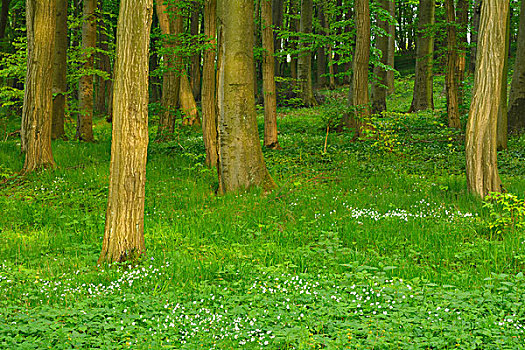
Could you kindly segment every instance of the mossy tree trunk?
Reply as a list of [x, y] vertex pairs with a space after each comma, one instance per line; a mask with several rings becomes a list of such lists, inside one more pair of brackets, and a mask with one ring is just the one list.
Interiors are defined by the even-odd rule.
[[51, 145], [52, 105], [52, 92], [55, 37], [56, 15], [56, 0], [26, 0], [27, 51], [27, 67], [22, 116], [21, 135], [21, 148], [25, 155], [25, 160], [22, 173], [26, 173], [41, 169], [55, 166]]
[[53, 86], [52, 91], [54, 95], [53, 99], [52, 122], [52, 130], [51, 135], [52, 139], [64, 138], [65, 134], [64, 126], [67, 88], [67, 53], [68, 37], [67, 18], [68, 0], [56, 0], [56, 19], [55, 42], [55, 50], [53, 68]]
[[489, 192], [501, 192], [501, 182], [497, 167], [497, 119], [501, 96], [501, 83], [503, 76], [503, 69], [505, 62], [506, 22], [510, 4], [505, 0], [484, 0], [481, 8], [480, 25], [478, 40], [478, 54], [476, 65], [473, 93], [466, 133], [466, 143], [465, 147], [467, 184], [469, 191], [484, 198]]
[[430, 109], [434, 109], [433, 102], [433, 75], [432, 71], [433, 65], [434, 38], [432, 25], [434, 25], [435, 18], [435, 0], [420, 0], [419, 6], [418, 25], [416, 49], [416, 63], [415, 78], [413, 94], [413, 98], [409, 112], [413, 112]]
[[254, 186], [260, 186], [267, 189], [274, 187], [275, 185], [266, 168], [258, 135], [253, 87], [254, 74], [253, 65], [254, 25], [253, 16], [254, 4], [252, 0], [220, 0], [218, 9], [219, 25], [219, 51], [220, 61], [218, 78], [219, 152], [219, 193], [242, 191]]
[[150, 32], [153, 7], [153, 0], [121, 0], [117, 29], [117, 40], [113, 108], [113, 124], [108, 201], [102, 251], [98, 260], [99, 264], [125, 261], [139, 258], [145, 250], [144, 233], [144, 208], [148, 135], [148, 88]]
[[508, 128], [509, 132], [517, 132], [525, 129], [525, 1], [522, 0], [520, 12], [520, 17], [518, 37], [518, 46], [517, 48], [514, 69], [510, 91], [508, 117]]
[[79, 82], [79, 109], [77, 123], [77, 138], [80, 140], [90, 142], [94, 141], [93, 130], [93, 98], [94, 78], [91, 72], [94, 67], [94, 62], [96, 42], [96, 17], [95, 12], [97, 5], [97, 0], [83, 0], [83, 7], [82, 43], [82, 55], [84, 75], [81, 76]]

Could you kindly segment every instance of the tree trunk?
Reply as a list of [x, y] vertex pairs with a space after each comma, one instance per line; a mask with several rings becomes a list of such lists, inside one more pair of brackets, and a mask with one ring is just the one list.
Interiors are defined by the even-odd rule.
[[482, 0], [474, 0], [473, 16], [472, 14], [471, 47], [470, 57], [469, 72], [474, 73], [475, 71], [476, 60], [477, 58], [478, 36], [480, 21], [481, 5], [482, 7]]
[[170, 134], [174, 132], [176, 121], [176, 109], [179, 103], [180, 89], [181, 80], [180, 77], [182, 69], [182, 60], [179, 55], [175, 55], [169, 52], [176, 46], [180, 44], [176, 37], [183, 31], [183, 25], [182, 16], [173, 13], [179, 12], [178, 7], [180, 0], [175, 1], [170, 3], [170, 7], [162, 0], [156, 0], [156, 11], [164, 41], [163, 46], [167, 53], [163, 55], [164, 60], [165, 70], [163, 77], [161, 104], [162, 108], [156, 140], [164, 140]]
[[433, 76], [432, 72], [433, 60], [434, 35], [431, 31], [434, 23], [435, 4], [435, 0], [420, 0], [418, 20], [419, 19], [416, 49], [416, 64], [415, 79], [412, 104], [408, 112], [414, 112], [429, 109], [433, 109]]
[[[371, 89], [371, 106], [373, 114], [379, 114], [384, 111], [386, 111], [386, 100], [388, 84], [387, 79], [387, 71], [382, 67], [377, 64], [374, 68], [374, 72], [375, 78], [372, 82]], [[381, 53], [380, 64], [387, 66], [389, 63], [389, 36], [376, 36], [376, 47]], [[387, 21], [377, 18], [377, 26], [386, 33], [388, 33], [389, 25]], [[378, 4], [384, 11], [388, 11], [389, 4], [392, 0], [381, 0]]]
[[455, 71], [456, 75], [456, 81], [458, 89], [458, 101], [460, 114], [463, 114], [465, 110], [464, 103], [464, 82], [463, 84], [466, 68], [466, 55], [468, 44], [467, 32], [468, 30], [468, 22], [469, 0], [458, 0], [457, 5], [457, 10], [456, 12], [457, 16], [456, 20], [457, 24], [456, 28], [457, 39], [456, 62], [456, 67]]
[[312, 79], [311, 58], [310, 44], [304, 36], [309, 34], [312, 32], [313, 10], [313, 0], [301, 0], [300, 32], [302, 35], [299, 42], [299, 46], [300, 50], [298, 60], [298, 65], [297, 67], [298, 71], [299, 89], [303, 103], [307, 106], [313, 106], [317, 105], [313, 92]]
[[501, 192], [501, 182], [497, 167], [497, 153], [496, 149], [497, 143], [497, 118], [501, 95], [501, 83], [505, 58], [506, 26], [509, 4], [507, 0], [484, 0], [481, 9], [480, 24], [478, 40], [478, 55], [476, 65], [475, 78], [472, 99], [466, 131], [466, 146], [465, 144], [467, 184], [468, 190], [484, 198], [490, 192]]
[[[0, 13], [0, 39], [2, 42], [2, 44], [4, 44], [5, 34], [8, 21], [9, 17], [9, 10], [10, 0], [2, 0], [2, 5]], [[3, 48], [2, 46], [2, 50], [3, 52]]]
[[113, 125], [108, 202], [102, 251], [97, 264], [128, 261], [138, 259], [145, 251], [144, 233], [144, 208], [148, 135], [148, 99], [149, 47], [153, 5], [153, 0], [121, 0], [118, 20], [113, 113]]
[[25, 152], [25, 160], [22, 173], [26, 173], [41, 169], [55, 166], [51, 146], [52, 102], [52, 88], [55, 38], [56, 14], [56, 2], [52, 0], [26, 0], [27, 52], [27, 69], [22, 116], [21, 135], [21, 144], [22, 152]]
[[183, 72], [180, 78], [179, 98], [180, 108], [182, 112], [183, 116], [183, 125], [189, 125], [200, 124], [200, 121], [196, 104], [190, 84], [187, 75]]
[[258, 135], [253, 87], [253, 47], [254, 43], [253, 0], [221, 0], [219, 10], [219, 33], [220, 42], [219, 49], [222, 57], [219, 68], [218, 81], [219, 145], [219, 192], [224, 193], [238, 191], [242, 191], [254, 186], [261, 186], [266, 189], [273, 188], [275, 184], [269, 174], [265, 164]]
[[501, 88], [500, 92], [501, 94], [497, 122], [497, 150], [503, 150], [508, 148], [507, 142], [508, 140], [508, 121], [507, 117], [508, 107], [507, 102], [508, 96], [507, 92], [508, 86], [508, 58], [510, 39], [509, 33], [510, 29], [510, 15], [508, 16], [506, 21], [505, 52], [503, 69], [501, 83]]
[[68, 0], [56, 0], [56, 19], [55, 42], [55, 50], [53, 68], [53, 84], [52, 91], [53, 95], [52, 124], [52, 128], [51, 135], [52, 139], [57, 139], [65, 137], [64, 123], [65, 117], [66, 98], [67, 90], [67, 51], [68, 39], [67, 16]]
[[447, 104], [448, 127], [460, 129], [461, 128], [458, 99], [458, 85], [456, 79], [457, 48], [456, 27], [456, 22], [454, 4], [454, 0], [445, 0], [447, 27], [447, 67], [445, 80]]
[[77, 138], [80, 140], [90, 142], [94, 141], [93, 132], [93, 75], [89, 73], [94, 67], [94, 61], [96, 42], [96, 17], [95, 12], [97, 5], [97, 0], [83, 0], [83, 7], [82, 43], [82, 50], [83, 68], [85, 75], [81, 76], [79, 82], [79, 108], [77, 124]]
[[216, 93], [215, 64], [216, 52], [216, 13], [217, 7], [216, 0], [206, 0], [204, 10], [204, 28], [206, 37], [213, 46], [204, 51], [203, 73], [202, 86], [202, 119], [203, 137], [206, 153], [206, 164], [211, 167], [216, 167], [218, 155], [217, 136]]
[[516, 56], [509, 98], [508, 123], [508, 128], [509, 132], [518, 132], [525, 129], [525, 47], [525, 1], [522, 0], [520, 13], [520, 17], [518, 37], [518, 44], [516, 52]]
[[[284, 10], [284, 0], [273, 0], [272, 9], [272, 22], [276, 30], [280, 30], [283, 28]], [[281, 50], [282, 40], [278, 35], [274, 35], [274, 49], [276, 53]], [[280, 63], [280, 59], [276, 58], [275, 61], [275, 67], [274, 72], [277, 77], [282, 75]]]
[[[327, 59], [325, 47], [324, 45], [320, 45], [317, 51], [317, 87], [321, 88], [327, 85], [326, 82], [326, 75]], [[325, 30], [326, 26], [326, 20], [324, 11], [321, 5], [319, 5], [318, 12], [318, 17], [320, 28], [320, 32], [319, 34], [323, 35], [327, 35]]]
[[[393, 69], [395, 61], [395, 46], [396, 28], [396, 24], [388, 24], [388, 35], [389, 33], [388, 42], [388, 65]], [[395, 80], [394, 70], [388, 70], [387, 73], [387, 93], [390, 95], [396, 91], [394, 86]], [[388, 0], [388, 7], [391, 17], [395, 19], [395, 0]]]
[[[106, 73], [110, 77], [111, 75], [111, 64], [109, 56], [107, 52], [109, 51], [108, 42], [109, 39], [106, 33], [106, 28], [99, 27], [99, 39], [98, 46], [101, 51], [97, 52], [97, 68], [102, 71]], [[99, 113], [104, 115], [108, 114], [108, 110], [107, 103], [109, 90], [108, 87], [109, 80], [102, 76], [98, 75], [96, 77], [97, 84], [95, 98], [95, 110]]]
[[371, 35], [369, 1], [367, 0], [355, 0], [356, 43], [355, 52], [353, 62], [352, 86], [349, 98], [350, 103], [354, 110], [347, 123], [347, 127], [355, 129], [354, 138], [362, 136], [364, 131], [368, 126], [368, 118], [370, 114], [368, 84], [369, 57], [370, 55], [370, 36]]
[[279, 149], [281, 148], [278, 142], [277, 131], [277, 116], [276, 89], [274, 71], [274, 41], [272, 25], [272, 0], [261, 0], [261, 24], [263, 55], [263, 83], [264, 105], [264, 146], [273, 149]]
[[[201, 86], [201, 56], [200, 51], [193, 54], [191, 58], [191, 81], [192, 93], [195, 100], [200, 100]], [[190, 34], [196, 37], [199, 33], [199, 26], [201, 11], [201, 5], [198, 3], [194, 3], [190, 21]]]

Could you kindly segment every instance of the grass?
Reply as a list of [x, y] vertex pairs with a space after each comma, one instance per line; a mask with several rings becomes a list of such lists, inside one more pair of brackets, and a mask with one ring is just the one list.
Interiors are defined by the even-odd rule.
[[[139, 266], [96, 267], [103, 232], [109, 168], [110, 126], [101, 121], [97, 123], [95, 144], [58, 141], [52, 145], [58, 169], [21, 178], [14, 175], [23, 165], [16, 137], [0, 143], [0, 177], [8, 179], [0, 187], [0, 343], [2, 348], [218, 348], [314, 349], [318, 348], [433, 349], [525, 348], [523, 328], [525, 245], [523, 228], [509, 226], [496, 236], [487, 223], [506, 212], [490, 212], [481, 201], [467, 193], [464, 172], [463, 133], [447, 129], [442, 98], [436, 100], [437, 111], [406, 115], [411, 96], [409, 80], [398, 80], [397, 93], [389, 99], [389, 113], [375, 120], [375, 136], [353, 143], [349, 133], [329, 133], [327, 152], [323, 152], [328, 114], [335, 112], [345, 91], [332, 92], [332, 103], [310, 109], [280, 109], [278, 121], [282, 151], [264, 151], [267, 165], [279, 188], [269, 194], [254, 192], [216, 197], [216, 173], [204, 166], [204, 151], [198, 130], [181, 130], [173, 142], [150, 143], [145, 213], [146, 258]], [[525, 137], [510, 139], [509, 150], [499, 153], [499, 167], [506, 189], [523, 199], [524, 187]], [[435, 96], [440, 96], [439, 78]]]

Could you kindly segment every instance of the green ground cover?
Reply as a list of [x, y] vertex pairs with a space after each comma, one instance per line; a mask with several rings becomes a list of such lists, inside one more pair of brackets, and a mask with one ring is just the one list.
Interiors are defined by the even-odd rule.
[[[325, 132], [327, 124], [340, 113], [345, 91], [327, 92], [329, 103], [312, 109], [280, 109], [278, 119], [282, 151], [264, 151], [267, 165], [279, 188], [268, 194], [257, 192], [216, 197], [216, 173], [203, 166], [204, 151], [199, 130], [181, 130], [171, 142], [150, 144], [147, 174], [145, 231], [147, 254], [138, 266], [95, 266], [102, 242], [109, 170], [110, 126], [101, 119], [96, 125], [97, 144], [57, 141], [52, 145], [58, 169], [22, 178], [15, 176], [23, 161], [15, 136], [0, 144], [0, 348], [41, 349], [99, 348], [272, 349], [508, 349], [525, 348], [524, 333], [525, 242], [521, 201], [511, 205], [508, 198], [491, 207], [465, 192], [463, 133], [446, 128], [441, 85], [436, 84], [436, 111], [406, 115], [411, 96], [410, 81], [401, 80], [389, 102], [389, 113], [374, 120], [374, 136], [352, 143], [350, 133]], [[512, 137], [507, 151], [499, 152], [499, 168], [507, 191], [522, 199], [525, 188], [525, 137]]]

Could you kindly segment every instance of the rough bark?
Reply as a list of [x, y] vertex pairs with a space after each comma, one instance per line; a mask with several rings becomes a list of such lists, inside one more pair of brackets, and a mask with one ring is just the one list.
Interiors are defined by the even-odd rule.
[[509, 132], [519, 132], [525, 129], [525, 49], [525, 1], [522, 1], [521, 5], [518, 38], [518, 43], [512, 80], [509, 97], [508, 122], [508, 128]]
[[27, 69], [22, 116], [21, 135], [21, 148], [25, 155], [25, 160], [22, 173], [26, 173], [41, 169], [55, 166], [51, 146], [52, 102], [52, 77], [54, 58], [56, 15], [56, 2], [52, 0], [26, 0], [27, 51]]
[[93, 75], [88, 73], [94, 69], [94, 61], [96, 42], [96, 17], [95, 12], [97, 5], [97, 0], [83, 0], [83, 7], [82, 43], [82, 49], [83, 69], [86, 73], [80, 77], [79, 84], [79, 109], [77, 123], [77, 138], [80, 140], [90, 142], [94, 141], [93, 130]]
[[217, 4], [216, 0], [206, 0], [204, 10], [204, 25], [205, 35], [213, 46], [209, 48], [204, 52], [202, 90], [202, 118], [203, 138], [206, 151], [206, 164], [211, 167], [217, 167], [218, 151], [217, 138], [216, 91], [216, 75], [215, 70], [216, 48], [216, 16]]
[[68, 39], [67, 16], [68, 0], [56, 0], [56, 19], [55, 42], [55, 48], [53, 68], [53, 83], [52, 90], [53, 96], [52, 123], [52, 128], [51, 135], [52, 139], [64, 138], [65, 134], [64, 126], [67, 88], [67, 51]]
[[466, 132], [466, 164], [467, 186], [470, 191], [482, 197], [486, 196], [490, 192], [501, 192], [501, 182], [497, 167], [497, 118], [501, 95], [501, 83], [504, 63], [505, 59], [506, 23], [509, 7], [508, 0], [484, 0], [481, 9], [480, 24], [478, 40], [478, 51], [472, 100], [469, 115]]
[[458, 96], [458, 87], [456, 71], [457, 55], [457, 46], [455, 9], [453, 0], [445, 0], [447, 27], [447, 64], [445, 80], [447, 105], [448, 127], [460, 129], [461, 128]]
[[263, 63], [262, 67], [263, 73], [264, 114], [264, 146], [273, 149], [280, 149], [277, 133], [277, 115], [276, 88], [274, 70], [274, 41], [272, 25], [272, 0], [261, 0], [261, 24], [263, 55]]
[[265, 164], [258, 135], [253, 87], [253, 47], [254, 41], [253, 0], [222, 0], [218, 11], [219, 19], [219, 50], [221, 55], [218, 78], [218, 91], [219, 171], [219, 193], [225, 193], [245, 190], [254, 186], [260, 186], [266, 189], [273, 188], [275, 184], [269, 174]]
[[[299, 85], [300, 95], [304, 105], [309, 106], [313, 106], [317, 105], [313, 92], [311, 62], [312, 58], [311, 56], [310, 45], [305, 38], [304, 36], [300, 38], [299, 46], [300, 50], [297, 67], [297, 73]], [[301, 8], [300, 31], [302, 35], [307, 35], [312, 32], [313, 10], [313, 0], [301, 0]]]
[[117, 29], [117, 42], [114, 89], [113, 124], [108, 202], [102, 251], [98, 260], [99, 264], [125, 261], [139, 258], [145, 250], [144, 233], [144, 208], [148, 135], [148, 77], [150, 30], [152, 18], [153, 0], [121, 0]]
[[433, 109], [433, 73], [432, 75], [433, 60], [434, 36], [430, 29], [434, 23], [435, 5], [435, 0], [421, 0], [419, 5], [418, 26], [416, 50], [416, 65], [415, 78], [412, 103], [409, 112], [414, 112], [429, 109]]
[[352, 115], [348, 118], [347, 127], [354, 129], [354, 138], [362, 136], [367, 127], [369, 117], [370, 113], [368, 85], [368, 77], [370, 50], [370, 31], [371, 33], [369, 2], [368, 0], [355, 0], [355, 7], [356, 43], [353, 61], [352, 86], [349, 98], [353, 111]]
[[[374, 68], [374, 72], [375, 78], [372, 82], [371, 89], [371, 108], [373, 114], [379, 114], [384, 111], [386, 111], [386, 99], [388, 86], [386, 69], [377, 64]], [[389, 36], [376, 36], [376, 47], [381, 53], [380, 63], [386, 67], [389, 63]], [[389, 29], [389, 24], [387, 21], [377, 18], [377, 26], [387, 34]], [[383, 10], [388, 11], [390, 0], [381, 0], [378, 4]]]

